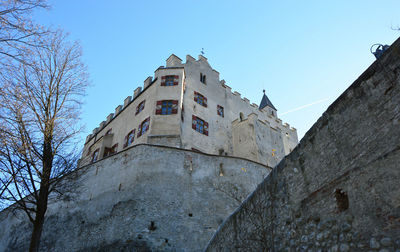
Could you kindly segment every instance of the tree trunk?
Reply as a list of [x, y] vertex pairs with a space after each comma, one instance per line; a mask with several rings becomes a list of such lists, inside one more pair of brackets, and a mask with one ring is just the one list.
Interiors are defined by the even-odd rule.
[[40, 241], [43, 227], [45, 214], [47, 209], [49, 189], [50, 185], [50, 178], [52, 167], [53, 157], [51, 145], [51, 140], [46, 139], [44, 143], [43, 152], [43, 171], [41, 179], [39, 195], [36, 205], [37, 205], [35, 218], [31, 238], [29, 252], [38, 252], [39, 250]]
[[33, 229], [31, 237], [29, 252], [38, 252], [39, 250], [40, 241], [41, 237], [44, 220], [45, 213], [47, 209], [47, 196], [43, 195], [45, 193], [41, 185], [39, 195], [39, 199], [37, 203], [37, 210], [35, 218], [33, 225]]

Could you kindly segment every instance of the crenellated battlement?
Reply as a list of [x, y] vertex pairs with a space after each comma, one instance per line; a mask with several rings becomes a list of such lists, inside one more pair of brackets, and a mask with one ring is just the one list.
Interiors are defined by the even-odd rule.
[[123, 104], [116, 107], [114, 113], [110, 113], [107, 117], [106, 120], [101, 122], [98, 127], [93, 130], [92, 134], [89, 134], [86, 138], [85, 144], [86, 143], [90, 140], [99, 132], [104, 128], [115, 118], [139, 96], [142, 92], [144, 90], [153, 83], [153, 78], [154, 77], [150, 76], [144, 80], [143, 85], [143, 90], [142, 87], [138, 87], [134, 90], [133, 95], [134, 96], [127, 96], [124, 100]]
[[[264, 93], [260, 107], [228, 86], [225, 80], [220, 80], [220, 73], [210, 66], [206, 57], [199, 55], [197, 61], [193, 56], [187, 55], [185, 64], [178, 56], [171, 54], [166, 61], [166, 66], [161, 66], [156, 69], [153, 76], [148, 76], [143, 82], [143, 86], [139, 86], [134, 89], [132, 95], [125, 98], [122, 104], [117, 106], [86, 138], [84, 153], [87, 161], [94, 151], [98, 151], [96, 156], [104, 157], [112, 153], [120, 151], [131, 144], [147, 143], [165, 145], [189, 149], [194, 149], [214, 154], [222, 152], [232, 155], [236, 154], [232, 152], [235, 144], [230, 136], [235, 125], [244, 125], [243, 122], [256, 123], [261, 131], [271, 129], [274, 133], [268, 132], [262, 135], [265, 143], [260, 143], [275, 145], [276, 149], [286, 145], [285, 150], [293, 149], [297, 142], [297, 135], [296, 131], [277, 117], [276, 110]], [[194, 131], [196, 122], [202, 122], [204, 127]], [[262, 163], [275, 164], [276, 160], [272, 161], [263, 160]], [[264, 139], [272, 134], [277, 139]], [[145, 131], [142, 127], [145, 122], [148, 126]], [[290, 141], [282, 142], [283, 136]], [[134, 140], [127, 144], [127, 138]], [[253, 134], [256, 132], [248, 132], [244, 134]], [[251, 159], [258, 160], [258, 156]], [[242, 153], [244, 158], [247, 153]], [[185, 91], [188, 87], [190, 92]]]
[[116, 116], [120, 113], [123, 107], [122, 105], [118, 105], [115, 109], [115, 114], [114, 112], [115, 116]]
[[182, 64], [182, 59], [181, 59], [174, 54], [171, 54], [166, 61], [166, 67], [174, 67], [181, 66]]
[[[106, 120], [100, 123], [100, 124], [96, 131], [94, 130], [92, 134], [88, 135], [86, 139], [86, 142], [90, 140], [95, 134], [100, 131], [117, 116], [145, 90], [153, 83], [153, 78], [154, 77], [150, 76], [145, 79], [143, 83], [143, 87], [138, 87], [134, 90], [133, 95], [125, 98], [123, 105], [118, 105], [113, 113], [109, 114]], [[278, 127], [291, 128], [288, 124], [283, 125], [281, 120], [270, 115], [266, 108], [260, 109], [258, 105], [254, 103], [250, 104], [250, 100], [246, 97], [242, 97], [240, 93], [232, 90], [232, 88], [227, 85], [225, 80], [223, 79], [218, 82], [231, 96], [231, 97], [239, 102], [243, 102], [249, 105], [253, 109], [257, 110], [266, 114], [268, 118], [275, 119]], [[166, 61], [166, 66], [161, 66], [155, 70], [155, 74], [160, 70], [166, 70], [176, 68], [184, 67], [185, 64], [189, 62], [196, 62], [196, 59], [190, 55], [186, 55], [186, 63], [182, 63], [182, 59], [175, 55], [176, 54], [171, 54]], [[197, 62], [206, 62], [208, 65], [208, 59], [202, 55], [199, 55]], [[218, 80], [219, 78], [219, 72], [214, 69], [211, 70], [217, 74]], [[291, 131], [296, 131], [296, 129], [292, 127]]]

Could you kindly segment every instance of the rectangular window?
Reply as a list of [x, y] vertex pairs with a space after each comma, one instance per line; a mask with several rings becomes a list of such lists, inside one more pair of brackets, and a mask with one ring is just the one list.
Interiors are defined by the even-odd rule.
[[165, 75], [167, 76], [162, 76], [161, 79], [162, 79], [161, 82], [161, 86], [173, 86], [178, 85], [179, 75]]
[[217, 114], [222, 117], [224, 117], [224, 108], [222, 106], [218, 105], [217, 106]]
[[194, 101], [201, 105], [205, 107], [207, 107], [207, 98], [205, 97], [199, 93], [195, 91], [194, 92]]
[[92, 157], [92, 158], [91, 162], [96, 162], [98, 159], [99, 153], [99, 149], [96, 149], [93, 154]]
[[201, 73], [200, 74], [200, 82], [203, 82], [201, 83], [206, 84], [206, 75], [205, 75]]
[[131, 131], [126, 135], [125, 139], [124, 148], [129, 146], [134, 142], [135, 134], [135, 129]]
[[118, 143], [109, 148], [106, 147], [104, 151], [104, 153], [103, 157], [106, 157], [113, 154], [117, 152], [118, 144]]
[[208, 136], [208, 123], [203, 120], [202, 119], [198, 117], [193, 115], [192, 118], [192, 128], [198, 132], [207, 136]]
[[136, 110], [136, 114], [135, 115], [139, 114], [144, 108], [145, 106], [145, 100], [144, 100], [137, 106]]
[[178, 106], [178, 100], [164, 100], [160, 101], [157, 101], [156, 112], [157, 115], [164, 115], [177, 114]]
[[139, 137], [146, 133], [147, 132], [149, 128], [150, 121], [150, 117], [147, 118], [139, 125], [138, 130], [138, 136], [136, 137]]

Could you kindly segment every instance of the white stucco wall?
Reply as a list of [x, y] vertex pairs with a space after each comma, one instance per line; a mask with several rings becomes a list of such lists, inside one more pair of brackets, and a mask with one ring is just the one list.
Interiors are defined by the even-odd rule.
[[[157, 100], [176, 100], [181, 101], [183, 84], [183, 81], [185, 77], [183, 68], [164, 69], [160, 68], [155, 71], [154, 82], [148, 86], [131, 101], [125, 103], [121, 112], [114, 116], [112, 120], [93, 135], [85, 145], [80, 165], [84, 165], [91, 162], [92, 155], [95, 150], [102, 147], [103, 143], [103, 137], [109, 129], [112, 129], [112, 143], [110, 147], [118, 142], [118, 152], [124, 149], [125, 137], [131, 130], [135, 129], [135, 138], [133, 145], [148, 142], [148, 136], [155, 135], [155, 136], [166, 135], [180, 135], [180, 120], [181, 102], [178, 105], [178, 113], [171, 115], [155, 115]], [[165, 75], [179, 75], [178, 85], [172, 86], [161, 86], [161, 77]], [[149, 130], [138, 138], [138, 129], [140, 124], [150, 116], [150, 123]], [[145, 107], [141, 112], [136, 115], [136, 107], [143, 101], [145, 101]], [[100, 158], [102, 158], [102, 153], [100, 150]], [[124, 101], [130, 101], [129, 97]]]
[[[219, 73], [213, 70], [205, 58], [200, 56], [198, 61], [193, 58], [188, 56], [185, 64], [184, 64], [186, 76], [186, 89], [184, 93], [183, 103], [185, 108], [184, 121], [182, 125], [182, 146], [187, 149], [194, 148], [208, 153], [217, 154], [222, 149], [229, 155], [235, 155], [233, 149], [232, 122], [239, 118], [241, 112], [246, 119], [252, 113], [258, 116], [258, 120], [265, 122], [265, 127], [274, 129], [281, 134], [281, 141], [273, 140], [265, 139], [265, 143], [268, 145], [277, 143], [277, 148], [283, 147], [286, 155], [297, 145], [297, 131], [288, 125], [282, 125], [282, 121], [277, 116], [277, 111], [267, 106], [261, 110], [255, 105], [251, 105], [248, 99], [242, 98], [240, 94], [236, 92], [232, 92], [231, 88], [219, 80]], [[192, 129], [192, 115], [197, 116], [209, 123], [208, 137], [199, 133]], [[194, 101], [194, 91], [199, 92], [208, 99], [208, 107], [201, 106]], [[224, 117], [217, 115], [217, 105], [224, 107]], [[207, 83], [203, 84], [200, 80], [200, 73], [207, 76]]]
[[[266, 154], [270, 148], [279, 149], [283, 148], [284, 152], [283, 156], [289, 153], [297, 144], [297, 132], [287, 124], [283, 125], [281, 120], [277, 116], [276, 110], [270, 107], [266, 107], [261, 110], [254, 104], [250, 104], [249, 100], [241, 97], [240, 93], [234, 92], [219, 77], [219, 73], [210, 66], [206, 58], [200, 55], [197, 60], [188, 55], [184, 64], [178, 56], [172, 55], [166, 60], [166, 67], [160, 67], [155, 71], [153, 84], [150, 77], [145, 80], [143, 91], [135, 90], [133, 101], [128, 97], [125, 101], [121, 112], [118, 106], [113, 115], [109, 116], [106, 121], [101, 123], [98, 129], [93, 134], [89, 136], [85, 145], [80, 166], [90, 162], [92, 153], [97, 149], [103, 150], [105, 145], [103, 137], [108, 130], [112, 128], [112, 144], [118, 143], [118, 152], [123, 149], [125, 137], [131, 130], [136, 129], [136, 136], [133, 144], [147, 143], [172, 146], [188, 149], [193, 149], [212, 154], [235, 155], [232, 128], [232, 122], [239, 118], [241, 113], [245, 119], [251, 114], [256, 115], [261, 128], [257, 131], [267, 131], [274, 130], [273, 138], [265, 138], [261, 141], [255, 142], [258, 154], [253, 157], [255, 161], [267, 160]], [[178, 113], [171, 115], [155, 115], [157, 100], [178, 100]], [[192, 128], [192, 115], [202, 119], [208, 123], [208, 136], [200, 133]], [[179, 75], [178, 86], [161, 86], [161, 78], [166, 75]], [[147, 117], [151, 117], [149, 131], [141, 137], [137, 137], [138, 127]], [[207, 108], [194, 101], [194, 92], [198, 92], [207, 98]], [[144, 110], [135, 116], [137, 105], [146, 99]], [[217, 105], [224, 107], [224, 117], [217, 115]], [[207, 76], [205, 84], [200, 81], [200, 74]], [[235, 153], [242, 153], [241, 156], [245, 156], [246, 149]], [[261, 136], [266, 135], [273, 136], [264, 132]], [[274, 138], [280, 138], [279, 142]], [[279, 133], [280, 137], [275, 135]], [[102, 152], [99, 158], [102, 158]], [[264, 161], [270, 165], [270, 162]]]
[[233, 155], [236, 156], [250, 159], [267, 165], [273, 167], [286, 155], [281, 130], [273, 128], [267, 123], [258, 119], [256, 114], [252, 113], [242, 121], [238, 119], [232, 123], [233, 141]]

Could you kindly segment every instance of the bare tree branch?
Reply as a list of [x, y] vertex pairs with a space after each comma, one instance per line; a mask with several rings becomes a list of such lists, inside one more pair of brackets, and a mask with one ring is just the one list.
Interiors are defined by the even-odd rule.
[[40, 39], [42, 35], [44, 35], [50, 31], [38, 25], [34, 24], [32, 20], [31, 21], [32, 12], [37, 9], [48, 9], [47, 0], [4, 0], [0, 2], [0, 57], [0, 61], [1, 65], [8, 65], [15, 61], [23, 62], [23, 55], [29, 48], [41, 46], [45, 46], [45, 43]]
[[81, 104], [81, 100], [88, 84], [88, 77], [85, 65], [81, 62], [81, 52], [80, 45], [76, 43], [68, 43], [65, 34], [59, 31], [46, 34], [47, 45], [28, 48], [23, 54], [23, 60], [7, 65], [0, 76], [0, 142], [0, 200], [3, 205], [11, 205], [26, 212], [29, 219], [33, 224], [33, 231], [31, 241], [30, 252], [38, 250], [49, 195], [52, 191], [57, 192], [57, 186], [61, 177], [75, 168], [79, 154], [75, 148], [76, 138], [82, 127], [78, 124]]

